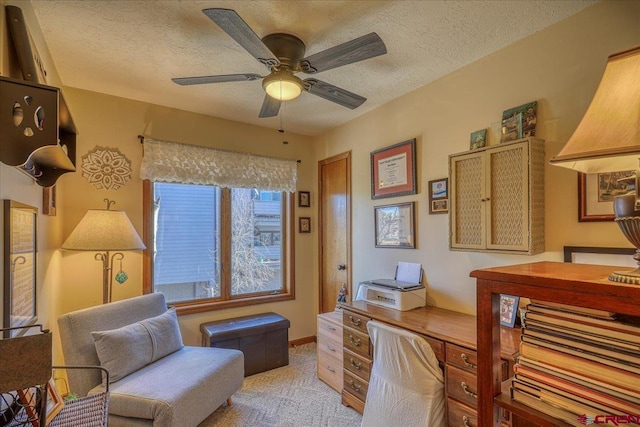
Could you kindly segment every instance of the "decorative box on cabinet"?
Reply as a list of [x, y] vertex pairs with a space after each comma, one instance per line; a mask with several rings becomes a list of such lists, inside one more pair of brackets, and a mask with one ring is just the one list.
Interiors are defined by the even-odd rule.
[[335, 312], [329, 312], [318, 315], [317, 324], [317, 377], [339, 393], [340, 393], [343, 385], [343, 337], [342, 314]]
[[498, 371], [500, 350], [506, 346], [498, 332], [500, 327], [499, 312], [500, 293], [559, 303], [569, 303], [578, 307], [594, 308], [626, 315], [637, 316], [640, 303], [640, 287], [607, 281], [609, 274], [620, 267], [554, 262], [540, 262], [534, 263], [482, 269], [471, 272], [471, 276], [477, 278], [477, 341], [478, 363], [478, 426], [494, 426], [499, 420], [499, 409], [507, 410], [514, 415], [513, 426], [536, 425], [547, 427], [566, 426], [573, 425], [542, 412], [537, 408], [512, 400], [509, 393], [510, 381], [500, 382]]
[[364, 410], [364, 405], [368, 388], [372, 363], [372, 349], [366, 325], [370, 318], [361, 315], [351, 311], [343, 306], [343, 343], [344, 349], [342, 403], [347, 406], [350, 406], [362, 414]]
[[449, 179], [451, 190], [450, 205], [450, 250], [493, 252], [533, 255], [544, 251], [544, 140], [528, 138], [449, 156]]

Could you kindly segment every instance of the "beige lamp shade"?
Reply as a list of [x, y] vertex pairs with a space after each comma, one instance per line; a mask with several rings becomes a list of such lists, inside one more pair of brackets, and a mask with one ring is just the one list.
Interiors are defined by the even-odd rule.
[[88, 251], [109, 251], [142, 250], [146, 248], [132, 224], [124, 211], [112, 210], [88, 210], [86, 214], [63, 244], [61, 249]]
[[640, 46], [629, 50], [611, 55], [608, 60], [603, 76], [592, 101], [577, 129], [557, 156], [550, 160], [551, 164], [577, 170], [584, 173], [595, 173], [639, 169], [640, 147]]

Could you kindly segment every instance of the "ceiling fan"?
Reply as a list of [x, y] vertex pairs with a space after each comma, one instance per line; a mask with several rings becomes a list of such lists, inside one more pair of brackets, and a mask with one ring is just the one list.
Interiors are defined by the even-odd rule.
[[180, 85], [190, 85], [257, 80], [261, 78], [266, 94], [259, 114], [261, 118], [277, 116], [282, 102], [294, 99], [305, 91], [354, 110], [365, 102], [366, 98], [346, 90], [313, 78], [301, 79], [294, 74], [298, 73], [313, 74], [378, 56], [386, 53], [386, 45], [376, 33], [371, 33], [306, 57], [304, 57], [306, 47], [302, 40], [292, 34], [280, 33], [271, 34], [260, 39], [234, 10], [219, 8], [209, 8], [202, 11], [217, 25], [270, 71], [266, 76], [250, 73], [176, 78], [171, 80]]

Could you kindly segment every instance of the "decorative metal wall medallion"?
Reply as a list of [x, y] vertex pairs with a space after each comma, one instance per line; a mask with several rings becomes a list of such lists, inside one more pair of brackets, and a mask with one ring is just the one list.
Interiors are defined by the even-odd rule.
[[99, 189], [116, 190], [125, 185], [131, 178], [132, 171], [131, 166], [131, 161], [124, 156], [117, 148], [111, 148], [97, 146], [82, 157], [82, 176]]

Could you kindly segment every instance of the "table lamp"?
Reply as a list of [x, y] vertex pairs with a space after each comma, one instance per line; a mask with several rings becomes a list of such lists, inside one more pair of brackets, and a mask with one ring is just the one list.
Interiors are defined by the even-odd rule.
[[[120, 283], [126, 282], [127, 276], [122, 269], [122, 261], [124, 256], [120, 251], [135, 250], [142, 250], [146, 248], [125, 212], [110, 209], [115, 202], [104, 198], [108, 209], [98, 210], [89, 210], [81, 220], [63, 244], [61, 249], [83, 251], [100, 251], [95, 255], [95, 259], [103, 262], [103, 304], [112, 301], [113, 264], [114, 260], [120, 261], [120, 270], [116, 276], [116, 280]], [[118, 251], [112, 254], [110, 256], [110, 251]]]
[[[625, 236], [637, 249], [634, 259], [640, 264], [640, 197], [638, 181], [638, 174], [640, 154], [640, 46], [611, 55], [608, 60], [603, 76], [592, 101], [578, 127], [558, 155], [550, 160], [551, 164], [565, 167], [585, 173], [598, 173], [631, 170], [636, 170], [635, 193], [616, 197], [614, 201], [615, 221]], [[611, 274], [608, 280], [623, 283], [640, 285], [640, 268], [633, 271], [618, 271]]]

